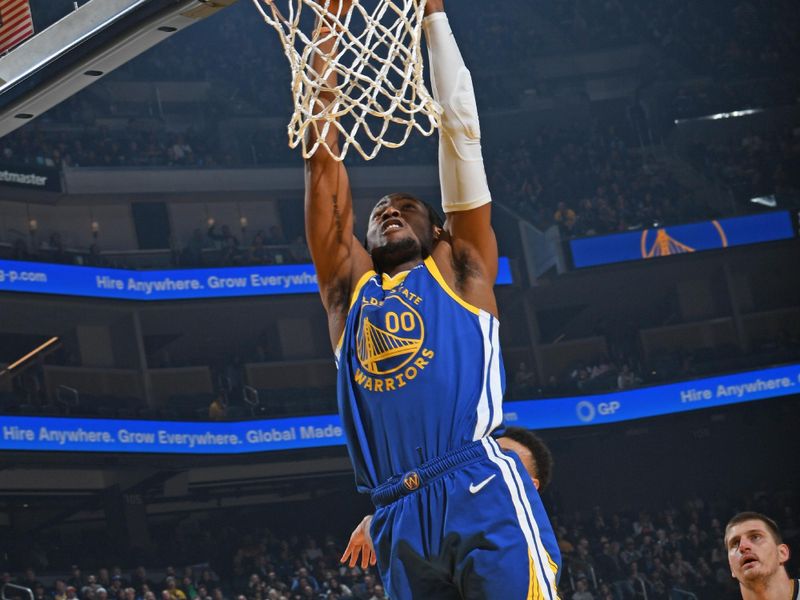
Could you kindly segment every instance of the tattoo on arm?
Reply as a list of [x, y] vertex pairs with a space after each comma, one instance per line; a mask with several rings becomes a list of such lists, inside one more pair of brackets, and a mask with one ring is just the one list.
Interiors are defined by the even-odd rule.
[[343, 227], [342, 222], [341, 215], [338, 202], [338, 193], [335, 192], [332, 197], [333, 209], [333, 213], [334, 225], [336, 233], [336, 238], [337, 242], [341, 244], [343, 241]]
[[330, 289], [328, 300], [329, 309], [346, 317], [346, 310], [349, 306], [350, 292], [349, 282], [342, 280]]

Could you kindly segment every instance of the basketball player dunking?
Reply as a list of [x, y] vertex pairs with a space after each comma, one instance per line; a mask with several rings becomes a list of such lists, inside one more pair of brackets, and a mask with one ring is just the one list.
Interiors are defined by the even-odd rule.
[[[560, 558], [554, 535], [538, 494], [518, 455], [503, 452], [493, 437], [501, 431], [504, 376], [498, 338], [497, 307], [493, 291], [498, 259], [496, 240], [490, 223], [491, 201], [482, 160], [479, 123], [470, 76], [455, 42], [441, 0], [428, 0], [423, 26], [429, 49], [434, 95], [444, 110], [439, 146], [439, 165], [445, 223], [426, 202], [399, 192], [381, 198], [370, 214], [365, 247], [354, 237], [351, 192], [345, 167], [322, 149], [307, 161], [305, 214], [307, 234], [338, 365], [338, 401], [359, 491], [370, 494], [377, 509], [371, 527], [379, 569], [391, 599], [556, 599], [556, 575]], [[314, 69], [324, 72], [325, 52], [332, 52], [332, 42], [315, 57]], [[337, 134], [330, 128], [327, 144], [338, 151]], [[332, 1], [329, 10], [336, 11], [339, 3]]]

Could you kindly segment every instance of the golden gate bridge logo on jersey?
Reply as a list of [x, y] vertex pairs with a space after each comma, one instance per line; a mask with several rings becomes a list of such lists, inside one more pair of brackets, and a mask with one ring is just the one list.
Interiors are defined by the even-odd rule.
[[382, 304], [374, 305], [368, 302], [362, 306], [357, 335], [357, 354], [359, 362], [364, 370], [373, 375], [388, 375], [400, 370], [414, 358], [422, 347], [424, 340], [424, 324], [420, 315], [413, 307], [397, 295], [387, 296]]
[[[646, 259], [695, 252], [696, 248], [685, 240], [681, 241], [676, 239], [669, 234], [665, 227], [653, 230], [646, 229], [642, 231], [640, 244], [641, 248], [641, 257]], [[719, 238], [720, 247], [728, 247], [727, 237], [722, 227], [718, 221], [714, 220], [707, 223], [708, 227], [703, 230], [704, 236], [711, 235]], [[707, 239], [703, 239], [704, 244], [708, 243]]]

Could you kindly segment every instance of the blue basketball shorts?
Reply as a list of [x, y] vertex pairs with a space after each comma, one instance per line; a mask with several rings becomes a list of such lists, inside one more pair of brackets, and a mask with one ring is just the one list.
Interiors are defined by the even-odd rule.
[[403, 476], [395, 477], [371, 492], [376, 509], [371, 528], [379, 568], [387, 593], [392, 600], [472, 599], [477, 600], [557, 600], [557, 577], [560, 564], [560, 555], [553, 531], [535, 486], [516, 454], [503, 452], [493, 438], [484, 438], [426, 463]]

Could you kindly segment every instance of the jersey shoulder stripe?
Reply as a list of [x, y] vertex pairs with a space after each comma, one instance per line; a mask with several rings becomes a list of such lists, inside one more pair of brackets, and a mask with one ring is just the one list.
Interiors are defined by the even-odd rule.
[[445, 280], [434, 260], [432, 256], [428, 256], [424, 262], [425, 265], [431, 275], [445, 292], [464, 308], [475, 315], [480, 315], [482, 310], [467, 302], [455, 293]]

